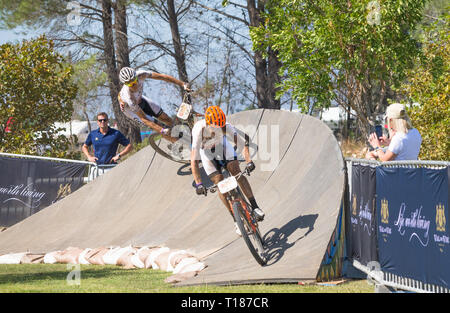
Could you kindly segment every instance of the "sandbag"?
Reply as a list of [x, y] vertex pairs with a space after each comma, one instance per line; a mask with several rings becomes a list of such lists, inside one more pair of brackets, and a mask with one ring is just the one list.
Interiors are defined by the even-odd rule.
[[42, 261], [46, 264], [53, 264], [57, 263], [56, 255], [57, 255], [62, 252], [58, 250], [59, 251], [55, 251], [47, 253], [44, 256], [44, 260]]
[[184, 250], [178, 250], [180, 251], [175, 251], [169, 258], [169, 266], [168, 271], [169, 271], [173, 272], [175, 268], [183, 259], [191, 257], [195, 257], [194, 256]]
[[24, 253], [14, 253], [2, 255], [0, 257], [0, 264], [20, 264], [23, 256], [26, 255], [26, 252], [22, 252]]
[[[175, 274], [186, 272], [188, 271], [195, 270], [198, 268], [202, 269], [205, 267], [204, 263], [200, 262], [197, 258], [193, 257], [188, 257], [180, 261], [174, 269], [173, 272]], [[190, 265], [195, 265], [196, 266], [192, 266]], [[189, 268], [186, 266], [190, 266]]]
[[78, 259], [79, 255], [83, 252], [83, 249], [75, 247], [69, 247], [67, 249], [55, 254], [55, 258], [57, 262], [57, 263], [70, 264], [79, 264]]
[[108, 252], [106, 252], [103, 256], [103, 260], [104, 264], [111, 265], [117, 265], [117, 262], [120, 257], [124, 254], [134, 250], [135, 249], [130, 246], [122, 248], [120, 247], [114, 247], [110, 248]]
[[135, 254], [136, 253], [136, 249], [131, 250], [127, 251], [121, 255], [117, 261], [117, 265], [122, 266], [126, 269], [130, 269], [135, 268], [135, 267], [131, 259]]
[[162, 247], [162, 248], [153, 249], [147, 258], [144, 263], [145, 264], [145, 268], [148, 268], [159, 269], [158, 265], [155, 262], [156, 258], [161, 254], [170, 250], [170, 249], [166, 247]]
[[44, 255], [46, 254], [36, 254], [28, 253], [24, 255], [21, 260], [21, 264], [36, 264], [43, 263], [44, 261]]
[[87, 248], [83, 250], [78, 257], [78, 260], [79, 264], [87, 265], [92, 264], [86, 259], [86, 255], [93, 249], [89, 248]]
[[103, 256], [103, 255], [109, 251], [109, 249], [105, 247], [99, 247], [101, 248], [97, 248], [93, 249], [87, 253], [86, 252], [85, 258], [90, 264], [99, 265], [104, 265]]

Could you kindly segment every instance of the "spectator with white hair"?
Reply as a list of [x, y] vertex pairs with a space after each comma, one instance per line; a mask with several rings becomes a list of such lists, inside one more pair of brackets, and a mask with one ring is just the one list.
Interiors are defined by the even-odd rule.
[[[420, 150], [422, 139], [418, 130], [412, 126], [411, 122], [406, 112], [406, 109], [404, 105], [399, 103], [394, 103], [387, 107], [386, 111], [385, 120], [389, 133], [389, 139], [385, 136], [378, 137], [375, 133], [371, 133], [369, 137], [369, 143], [375, 149], [372, 151], [368, 151], [366, 155], [367, 159], [378, 159], [383, 162], [388, 161], [413, 160], [417, 160]], [[382, 148], [382, 146], [386, 146], [388, 148]]]

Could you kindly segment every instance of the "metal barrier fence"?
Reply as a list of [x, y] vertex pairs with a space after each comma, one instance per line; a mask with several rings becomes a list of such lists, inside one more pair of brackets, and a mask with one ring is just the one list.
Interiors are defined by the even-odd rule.
[[39, 156], [25, 155], [5, 153], [0, 153], [0, 156], [4, 156], [18, 158], [36, 159], [43, 160], [60, 162], [71, 163], [83, 164], [87, 165], [88, 170], [84, 179], [84, 183], [89, 182], [100, 176], [109, 170], [116, 166], [116, 164], [108, 165], [99, 165], [93, 162], [66, 159], [46, 157]]
[[[377, 261], [369, 262], [368, 266], [362, 264], [356, 260], [353, 260], [353, 266], [367, 275], [368, 280], [372, 281], [377, 286], [383, 286], [388, 287], [388, 290], [397, 289], [422, 293], [450, 293], [450, 289], [444, 287], [426, 283], [424, 282], [382, 271], [380, 265]], [[396, 161], [382, 162], [371, 160], [351, 158], [345, 158], [347, 170], [349, 189], [349, 194], [352, 194], [352, 168], [355, 163], [363, 166], [380, 167], [378, 166], [393, 168], [419, 168], [442, 169], [450, 166], [450, 162], [446, 161]]]
[[1, 162], [0, 167], [0, 226], [5, 227], [9, 227], [36, 213], [68, 195], [83, 185], [95, 179], [116, 165], [98, 165], [95, 163], [84, 161], [16, 154], [4, 153], [0, 153]]

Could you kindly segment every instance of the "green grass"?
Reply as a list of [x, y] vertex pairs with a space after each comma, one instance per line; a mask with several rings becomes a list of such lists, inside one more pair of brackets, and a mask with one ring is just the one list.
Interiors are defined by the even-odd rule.
[[268, 285], [262, 284], [252, 285], [224, 286], [206, 285], [187, 287], [175, 287], [163, 281], [172, 274], [168, 272], [149, 269], [126, 269], [116, 266], [81, 265], [79, 285], [70, 285], [66, 279], [74, 268], [65, 264], [22, 264], [20, 265], [0, 265], [0, 293], [7, 293], [125, 293], [256, 293], [373, 293], [375, 288], [364, 280], [351, 281], [335, 286], [307, 285], [303, 286], [295, 284], [272, 284]]

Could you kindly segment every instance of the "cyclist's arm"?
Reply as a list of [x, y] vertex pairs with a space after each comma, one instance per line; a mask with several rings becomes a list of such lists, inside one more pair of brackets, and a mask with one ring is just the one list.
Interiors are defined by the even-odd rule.
[[118, 97], [119, 105], [122, 112], [123, 112], [126, 104], [122, 99], [120, 95], [120, 94], [119, 92]]
[[147, 79], [148, 78], [153, 78], [154, 73], [150, 72], [152, 71], [142, 70], [138, 70], [137, 73], [136, 73], [139, 78]]
[[151, 76], [151, 78], [159, 80], [161, 80], [175, 84], [181, 86], [179, 87], [187, 88], [187, 84], [169, 75], [157, 73], [152, 73]]
[[250, 157], [249, 149], [250, 137], [245, 133], [243, 133], [243, 138], [244, 140], [243, 141], [241, 135], [240, 137], [237, 131], [235, 131], [234, 134], [234, 142], [235, 146], [239, 147], [243, 147], [242, 149], [242, 153], [246, 162], [248, 163], [252, 161]]
[[158, 132], [160, 134], [163, 128], [163, 127], [148, 119], [143, 111], [139, 108], [136, 113], [140, 119], [145, 125]]
[[202, 182], [199, 168], [198, 164], [199, 160], [199, 153], [197, 149], [196, 148], [192, 148], [191, 153], [191, 167], [194, 180], [196, 184], [200, 184]]

